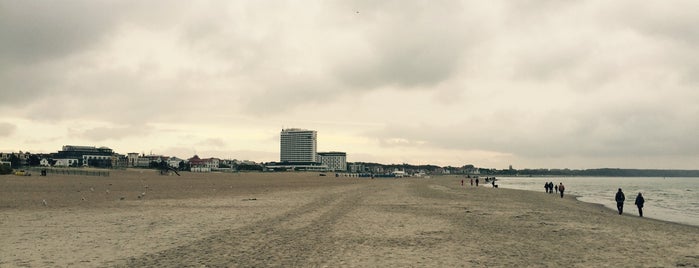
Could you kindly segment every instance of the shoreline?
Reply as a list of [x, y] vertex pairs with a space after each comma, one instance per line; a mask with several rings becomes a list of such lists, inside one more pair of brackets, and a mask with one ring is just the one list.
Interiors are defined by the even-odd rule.
[[[659, 220], [673, 222], [695, 226], [699, 226], [699, 211], [696, 207], [691, 205], [692, 200], [699, 198], [699, 192], [684, 190], [699, 187], [699, 181], [688, 178], [673, 178], [670, 187], [664, 187], [655, 180], [651, 178], [617, 177], [608, 177], [602, 178], [588, 177], [583, 179], [560, 179], [567, 182], [570, 194], [579, 195], [577, 199], [583, 202], [600, 204], [616, 212], [616, 205], [613, 198], [617, 188], [623, 188], [628, 195], [625, 204], [624, 215], [633, 215], [638, 216], [637, 209], [634, 203], [635, 192], [643, 192], [647, 202], [644, 208], [644, 218], [651, 218]], [[514, 189], [521, 189], [536, 192], [540, 191], [539, 185], [551, 179], [538, 177], [537, 178], [525, 179], [520, 180], [516, 179], [504, 178], [502, 187]]]
[[[694, 249], [699, 242], [699, 227], [646, 218], [620, 217], [599, 204], [584, 202], [571, 195], [561, 199], [525, 190], [484, 187], [460, 187], [451, 177], [433, 178], [374, 179], [319, 177], [317, 173], [186, 174], [182, 177], [164, 176], [129, 171], [108, 178], [54, 177], [19, 180], [12, 177], [0, 177], [0, 227], [5, 233], [0, 240], [7, 250], [0, 251], [0, 266], [98, 266], [103, 267], [188, 266], [242, 267], [259, 266], [398, 267], [421, 266], [456, 267], [485, 266], [564, 266], [580, 267], [617, 265], [626, 266], [699, 266], [699, 254]], [[50, 199], [49, 207], [36, 203], [39, 197]], [[147, 185], [149, 190], [143, 199], [135, 198]], [[116, 195], [125, 195], [127, 200], [118, 200]], [[112, 190], [108, 195], [104, 190], [107, 185]]]

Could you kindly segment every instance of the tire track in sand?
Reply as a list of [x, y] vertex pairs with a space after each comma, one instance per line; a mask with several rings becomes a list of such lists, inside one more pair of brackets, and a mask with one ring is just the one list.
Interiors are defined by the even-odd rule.
[[[132, 267], [279, 267], [320, 266], [332, 253], [334, 241], [330, 234], [337, 223], [363, 200], [365, 196], [376, 190], [365, 184], [358, 188], [354, 188], [335, 193], [323, 194], [309, 203], [277, 217], [269, 218], [241, 228], [225, 230], [203, 239], [188, 244], [126, 260], [125, 266]], [[297, 228], [293, 228], [300, 220], [305, 224]]]

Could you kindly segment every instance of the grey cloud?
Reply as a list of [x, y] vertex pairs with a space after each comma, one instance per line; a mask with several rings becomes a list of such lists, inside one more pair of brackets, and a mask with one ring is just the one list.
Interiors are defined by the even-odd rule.
[[0, 63], [7, 62], [14, 64], [29, 64], [64, 56], [93, 46], [95, 42], [109, 32], [115, 21], [114, 13], [119, 10], [112, 3], [88, 1], [63, 1], [59, 2], [31, 1], [3, 1], [0, 19], [0, 36], [3, 36], [3, 44], [0, 48]]
[[605, 19], [616, 27], [621, 27], [634, 30], [642, 34], [649, 34], [666, 38], [670, 40], [693, 46], [699, 45], [699, 30], [696, 26], [699, 22], [699, 3], [691, 0], [677, 0], [670, 2], [647, 2], [621, 1], [609, 2], [610, 7], [604, 6], [611, 10]]
[[533, 116], [514, 110], [510, 113], [503, 113], [491, 118], [471, 118], [466, 121], [448, 125], [423, 124], [418, 126], [390, 125], [378, 132], [366, 134], [382, 140], [402, 141], [396, 145], [412, 147], [419, 146], [426, 148], [432, 147], [463, 150], [479, 150], [513, 154], [519, 157], [531, 159], [566, 157], [626, 157], [630, 158], [642, 156], [697, 156], [699, 145], [695, 138], [699, 133], [699, 127], [694, 124], [687, 124], [699, 115], [696, 111], [684, 114], [658, 106], [639, 107], [632, 103], [624, 105], [600, 107], [590, 110], [574, 111], [559, 111], [536, 117], [536, 120], [526, 119]]
[[4, 62], [14, 64], [29, 64], [63, 57], [72, 54], [95, 48], [104, 38], [114, 33], [115, 29], [122, 25], [132, 23], [152, 27], [165, 27], [177, 19], [182, 14], [178, 10], [187, 9], [183, 6], [174, 5], [169, 1], [95, 1], [70, 0], [61, 2], [47, 1], [1, 1], [0, 6], [0, 36], [3, 36], [3, 46], [0, 46], [0, 63]]
[[220, 138], [208, 138], [210, 139], [206, 139], [198, 143], [198, 145], [202, 146], [219, 147], [224, 147], [226, 144], [224, 140]]
[[84, 130], [70, 129], [69, 131], [70, 135], [82, 138], [91, 141], [99, 142], [107, 140], [119, 140], [130, 137], [147, 136], [153, 132], [153, 128], [148, 126], [140, 125], [131, 125], [133, 126], [117, 127], [98, 127]]
[[16, 125], [10, 123], [0, 122], [0, 137], [8, 137], [10, 136], [16, 131], [17, 127]]
[[250, 112], [257, 116], [264, 116], [285, 111], [289, 111], [299, 106], [323, 102], [333, 98], [338, 93], [332, 85], [332, 83], [312, 77], [306, 77], [306, 79], [281, 79], [282, 83], [271, 83], [261, 90], [256, 92], [249, 92], [245, 99], [245, 110]]
[[459, 66], [461, 55], [477, 42], [480, 34], [476, 27], [463, 19], [464, 7], [446, 2], [438, 2], [427, 4], [420, 2], [390, 1], [362, 10], [360, 25], [367, 29], [363, 34], [365, 43], [359, 43], [357, 48], [366, 50], [346, 52], [346, 58], [339, 62], [333, 72], [341, 81], [353, 87], [365, 90], [388, 85], [394, 85], [405, 88], [409, 88], [435, 85], [451, 77]]
[[[269, 62], [249, 66], [264, 71], [255, 73], [266, 75], [259, 78], [258, 91], [249, 93], [247, 110], [257, 113], [275, 113], [289, 110], [305, 104], [333, 101], [342, 97], [357, 96], [356, 93], [372, 91], [388, 86], [403, 90], [430, 90], [434, 86], [450, 79], [455, 75], [469, 49], [480, 42], [483, 34], [476, 24], [478, 10], [471, 10], [450, 1], [432, 2], [428, 4], [421, 2], [390, 1], [378, 3], [360, 2], [354, 7], [346, 3], [335, 6], [325, 6], [322, 14], [317, 14], [322, 25], [314, 25], [319, 33], [313, 35], [320, 43], [308, 44], [302, 53], [308, 54], [308, 58], [295, 56], [285, 62], [278, 60], [289, 57], [288, 52], [295, 52], [296, 38], [280, 32], [281, 40], [267, 40], [274, 43], [271, 48], [263, 45], [250, 51], [260, 57], [256, 62]], [[297, 66], [319, 66], [315, 70], [297, 70]], [[304, 34], [303, 30], [291, 27], [290, 32]], [[282, 44], [295, 44], [289, 48]]]
[[164, 1], [133, 2], [119, 1], [68, 1], [60, 2], [46, 1], [1, 1], [0, 6], [0, 36], [3, 36], [3, 44], [0, 48], [0, 80], [3, 84], [0, 108], [4, 106], [17, 107], [36, 100], [73, 93], [77, 91], [74, 86], [66, 83], [69, 76], [75, 75], [75, 71], [89, 69], [91, 64], [102, 60], [93, 58], [105, 47], [122, 25], [137, 25], [144, 28], [161, 29], [172, 24], [182, 14], [177, 10], [186, 8]]

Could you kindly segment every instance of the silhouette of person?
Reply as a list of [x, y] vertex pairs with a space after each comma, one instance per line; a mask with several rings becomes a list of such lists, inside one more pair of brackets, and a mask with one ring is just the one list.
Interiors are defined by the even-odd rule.
[[560, 193], [561, 198], [565, 197], [564, 196], [564, 194], [565, 186], [561, 183], [563, 182], [559, 183], [558, 190]]
[[477, 177], [475, 181], [476, 182], [476, 186], [477, 188], [479, 184], [479, 180]]
[[554, 189], [553, 191], [554, 187], [554, 183], [553, 182], [549, 182], [549, 193], [553, 193]]
[[558, 185], [556, 185], [554, 186], [556, 193], [558, 193]]
[[643, 217], [643, 213], [642, 209], [645, 201], [641, 193], [639, 192], [635, 200], [635, 204], [638, 208], [640, 218], [641, 217]]
[[615, 196], [615, 200], [617, 204], [617, 208], [620, 216], [623, 212], [623, 204], [625, 200], [625, 196], [620, 187], [618, 190], [618, 191]]

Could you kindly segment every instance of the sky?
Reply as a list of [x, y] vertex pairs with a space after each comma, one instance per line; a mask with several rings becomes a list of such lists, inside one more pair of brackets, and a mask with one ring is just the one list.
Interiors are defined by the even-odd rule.
[[0, 152], [52, 153], [65, 145], [106, 146], [121, 154], [132, 152], [189, 158], [193, 155], [264, 162], [279, 160], [279, 132], [284, 128], [312, 129], [318, 132], [318, 151], [343, 151], [350, 162], [406, 163], [495, 168], [608, 168], [699, 169], [699, 16], [699, 1], [562, 0], [480, 1], [433, 0], [343, 1], [312, 0], [296, 1], [93, 1], [0, 1]]

